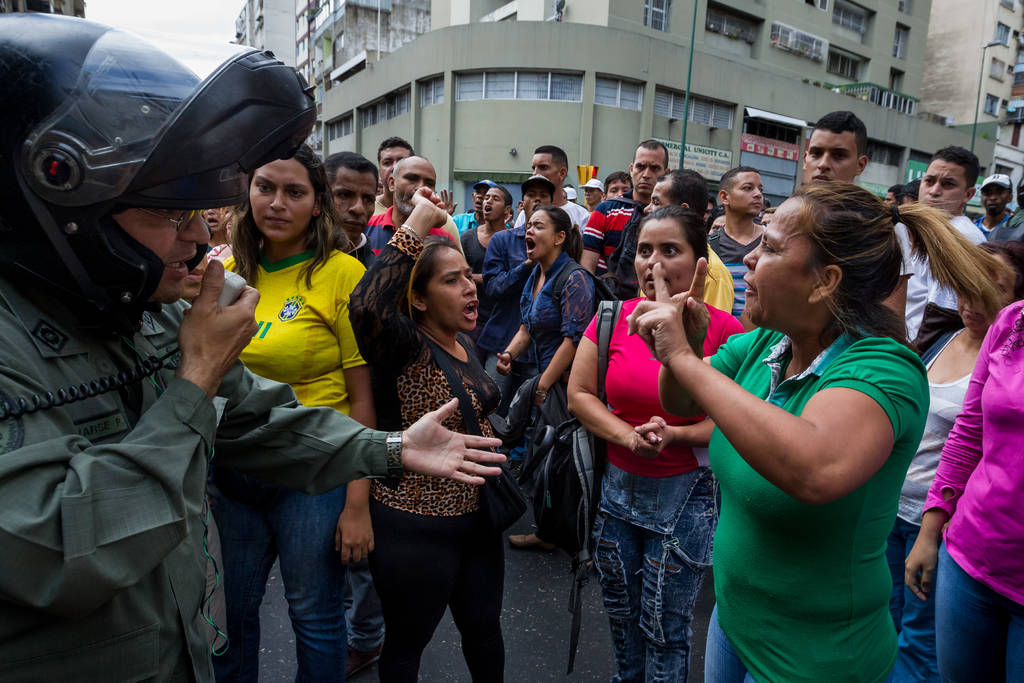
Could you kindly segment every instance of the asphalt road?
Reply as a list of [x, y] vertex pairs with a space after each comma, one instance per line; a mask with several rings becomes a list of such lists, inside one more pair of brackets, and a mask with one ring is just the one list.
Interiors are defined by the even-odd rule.
[[[585, 588], [581, 636], [574, 674], [566, 676], [570, 615], [567, 609], [570, 584], [569, 559], [565, 554], [516, 551], [506, 551], [506, 570], [502, 622], [506, 648], [506, 682], [511, 683], [531, 683], [543, 681], [609, 681], [615, 670], [608, 623], [604, 613], [596, 573]], [[289, 620], [279, 573], [276, 566], [272, 572], [261, 614], [261, 682], [293, 681], [295, 674], [294, 637]], [[449, 614], [445, 615], [423, 657], [419, 680], [426, 682], [470, 682], [459, 645], [460, 638]], [[703, 682], [703, 653], [708, 621], [713, 605], [713, 591], [709, 574], [696, 604], [690, 682]], [[375, 666], [356, 675], [352, 681], [369, 683], [378, 680]], [[529, 532], [529, 524], [525, 521], [512, 528], [509, 533]]]

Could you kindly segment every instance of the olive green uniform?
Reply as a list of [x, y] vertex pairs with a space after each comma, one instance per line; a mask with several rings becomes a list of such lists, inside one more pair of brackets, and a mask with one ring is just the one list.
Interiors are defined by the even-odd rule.
[[[175, 377], [176, 355], [160, 372], [120, 390], [0, 422], [0, 680], [59, 681], [213, 680], [209, 647], [200, 612], [206, 581], [202, 509], [209, 460], [314, 495], [353, 479], [386, 474], [384, 433], [367, 429], [334, 410], [301, 407], [288, 386], [254, 376], [238, 361], [226, 375], [217, 393], [226, 400], [219, 426], [213, 401], [195, 384]], [[52, 296], [20, 290], [0, 276], [0, 402], [41, 395], [129, 369], [142, 357], [161, 356], [175, 346], [184, 305], [165, 306], [158, 312], [145, 314], [141, 330], [130, 339], [78, 328], [73, 313]]]

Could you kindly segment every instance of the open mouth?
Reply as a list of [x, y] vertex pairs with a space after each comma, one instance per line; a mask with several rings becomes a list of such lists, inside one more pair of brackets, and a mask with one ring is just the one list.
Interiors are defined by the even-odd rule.
[[536, 246], [536, 242], [532, 237], [526, 236], [525, 239], [525, 243], [527, 254], [532, 253]]
[[473, 300], [467, 304], [464, 308], [464, 315], [469, 319], [475, 321], [478, 316], [478, 312], [479, 304], [478, 300]]

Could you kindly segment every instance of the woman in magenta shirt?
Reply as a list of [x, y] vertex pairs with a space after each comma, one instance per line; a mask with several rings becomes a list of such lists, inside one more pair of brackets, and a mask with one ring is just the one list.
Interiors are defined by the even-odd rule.
[[[577, 350], [568, 387], [569, 408], [592, 434], [606, 440], [608, 458], [596, 528], [596, 560], [613, 638], [619, 681], [685, 681], [688, 672], [692, 611], [710, 555], [716, 521], [715, 486], [704, 452], [714, 425], [702, 418], [681, 418], [665, 414], [658, 393], [659, 364], [639, 335], [629, 336], [627, 319], [641, 300], [655, 298], [654, 264], [661, 263], [672, 295], [685, 291], [693, 280], [698, 259], [707, 257], [707, 239], [701, 217], [688, 209], [672, 206], [657, 210], [642, 221], [634, 266], [645, 297], [623, 302], [610, 342], [606, 381], [607, 407], [597, 396], [597, 344], [596, 319], [590, 323]], [[704, 344], [705, 355], [712, 355], [729, 336], [744, 330], [730, 314], [707, 305], [711, 323]], [[634, 428], [651, 422], [661, 425], [656, 445], [641, 438]]]
[[[1024, 452], [1024, 300], [1004, 308], [985, 337], [961, 411], [945, 445], [927, 500], [919, 536], [906, 562], [906, 584], [923, 600], [935, 589], [936, 646], [940, 673], [944, 681], [1024, 681]], [[940, 548], [940, 537], [947, 520], [949, 524]]]

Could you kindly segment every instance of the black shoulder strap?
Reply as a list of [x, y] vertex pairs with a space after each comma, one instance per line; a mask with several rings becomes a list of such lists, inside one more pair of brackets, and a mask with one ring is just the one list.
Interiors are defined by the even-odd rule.
[[606, 397], [605, 380], [608, 368], [610, 341], [614, 328], [618, 320], [622, 305], [620, 301], [601, 301], [598, 306], [596, 327], [598, 346], [598, 396], [602, 402], [606, 404]]
[[[460, 409], [467, 432], [474, 435], [482, 435], [482, 431], [473, 406], [472, 401], [465, 389], [463, 382], [452, 364], [450, 355], [428, 336], [424, 334], [423, 338], [427, 341], [432, 356], [435, 362], [444, 373], [453, 395], [459, 400]], [[467, 352], [471, 361], [473, 350], [466, 347], [460, 337], [459, 342]]]

